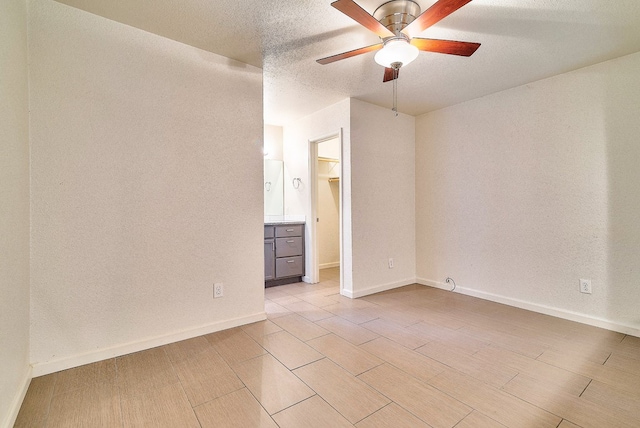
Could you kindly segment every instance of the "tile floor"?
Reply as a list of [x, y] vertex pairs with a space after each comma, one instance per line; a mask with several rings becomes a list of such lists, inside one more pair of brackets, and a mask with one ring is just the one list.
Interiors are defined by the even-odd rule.
[[436, 428], [531, 427], [640, 427], [640, 339], [417, 284], [355, 300], [339, 296], [338, 269], [322, 270], [320, 284], [292, 284], [266, 289], [268, 320], [100, 362], [33, 379], [17, 420], [16, 427], [354, 427], [432, 427]]

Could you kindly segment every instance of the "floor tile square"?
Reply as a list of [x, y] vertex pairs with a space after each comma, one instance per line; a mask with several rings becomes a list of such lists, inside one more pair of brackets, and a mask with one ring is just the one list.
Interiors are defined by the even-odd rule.
[[338, 412], [318, 396], [316, 395], [308, 399], [276, 414], [273, 417], [278, 424], [280, 428], [325, 428], [329, 427], [334, 428], [348, 428], [353, 426]]
[[202, 428], [278, 428], [276, 424], [249, 391], [245, 388], [239, 390], [218, 398], [196, 407], [194, 410]]
[[385, 397], [357, 378], [327, 359], [323, 359], [295, 370], [294, 373], [350, 422], [355, 423], [365, 418], [391, 402]]
[[233, 365], [233, 369], [241, 380], [266, 410], [271, 415], [314, 395], [314, 392], [289, 370], [272, 356], [267, 354]]

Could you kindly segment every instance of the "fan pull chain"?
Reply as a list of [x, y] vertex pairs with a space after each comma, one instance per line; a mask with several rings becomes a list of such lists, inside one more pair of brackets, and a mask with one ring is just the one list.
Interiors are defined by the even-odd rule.
[[394, 62], [390, 65], [393, 71], [393, 106], [392, 111], [395, 112], [395, 116], [397, 117], [398, 116], [397, 105], [397, 87], [399, 75], [399, 71], [402, 66], [402, 62]]
[[396, 77], [393, 81], [393, 106], [392, 111], [395, 112], [395, 116], [397, 117], [398, 116], [397, 105], [397, 84], [398, 80]]

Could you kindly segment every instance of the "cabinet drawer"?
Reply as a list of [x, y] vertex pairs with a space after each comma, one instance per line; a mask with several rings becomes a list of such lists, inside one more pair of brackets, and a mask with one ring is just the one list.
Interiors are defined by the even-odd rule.
[[264, 226], [264, 237], [265, 239], [274, 238], [275, 236], [275, 227], [273, 226]]
[[275, 234], [276, 238], [283, 237], [302, 236], [303, 225], [279, 225], [275, 227]]
[[303, 250], [302, 237], [293, 237], [289, 238], [276, 238], [276, 257], [283, 257], [298, 256], [303, 254]]
[[304, 261], [302, 256], [297, 256], [295, 257], [291, 257], [276, 259], [276, 278], [279, 278], [291, 276], [302, 276], [304, 271], [303, 267]]

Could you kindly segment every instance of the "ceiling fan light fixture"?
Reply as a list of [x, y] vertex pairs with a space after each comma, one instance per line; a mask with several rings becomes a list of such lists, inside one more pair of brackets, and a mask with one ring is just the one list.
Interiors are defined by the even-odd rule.
[[412, 45], [404, 38], [395, 38], [385, 42], [384, 47], [377, 52], [374, 58], [377, 64], [390, 69], [393, 63], [401, 63], [402, 66], [406, 66], [411, 62], [416, 59], [420, 52], [418, 48]]

